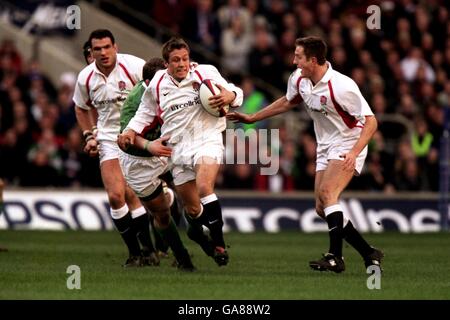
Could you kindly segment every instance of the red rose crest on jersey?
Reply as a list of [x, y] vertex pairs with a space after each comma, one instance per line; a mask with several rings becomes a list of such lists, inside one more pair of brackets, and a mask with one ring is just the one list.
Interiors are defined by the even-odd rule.
[[320, 100], [321, 108], [320, 112], [326, 116], [328, 115], [326, 108], [327, 102], [327, 97], [323, 95], [321, 97], [320, 95]]
[[193, 82], [192, 86], [193, 86], [194, 91], [197, 91], [198, 93], [200, 85], [198, 82]]
[[126, 83], [124, 81], [120, 81], [119, 80], [118, 85], [120, 91], [124, 91], [126, 88]]

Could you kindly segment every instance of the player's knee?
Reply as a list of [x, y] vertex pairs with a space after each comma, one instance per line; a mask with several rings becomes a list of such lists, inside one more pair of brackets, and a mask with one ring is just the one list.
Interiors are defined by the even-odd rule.
[[332, 188], [326, 185], [319, 189], [318, 195], [319, 201], [320, 201], [322, 205], [332, 202], [334, 197], [335, 197], [332, 191]]
[[160, 227], [164, 228], [168, 226], [170, 221], [170, 214], [168, 209], [164, 210], [163, 210], [155, 212], [154, 211], [155, 219]]
[[200, 202], [197, 206], [197, 204], [189, 204], [184, 206], [185, 211], [189, 216], [194, 217], [198, 215], [200, 213], [201, 209]]
[[109, 202], [111, 206], [117, 208], [123, 206], [125, 202], [125, 194], [117, 190], [116, 191], [112, 191], [108, 192], [108, 196]]
[[214, 188], [213, 184], [212, 184], [207, 181], [202, 181], [197, 183], [197, 186], [200, 197], [206, 196], [211, 194], [214, 193]]
[[166, 199], [164, 195], [160, 193], [158, 197], [146, 203], [147, 206], [154, 215], [155, 217], [167, 215], [170, 215], [170, 208], [169, 204], [166, 200]]
[[320, 204], [316, 204], [316, 207], [315, 207], [317, 215], [324, 219], [325, 219], [325, 214], [323, 210], [323, 206]]

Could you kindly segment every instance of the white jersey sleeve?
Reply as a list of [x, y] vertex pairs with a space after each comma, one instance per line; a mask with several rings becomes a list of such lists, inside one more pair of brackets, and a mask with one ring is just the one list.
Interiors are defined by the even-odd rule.
[[90, 104], [90, 98], [88, 93], [87, 90], [86, 84], [88, 79], [91, 75], [91, 72], [93, 72], [92, 67], [88, 66], [80, 72], [77, 78], [77, 80], [74, 91], [73, 100], [76, 106], [81, 108], [87, 110], [91, 109], [92, 107]]
[[145, 127], [152, 123], [157, 115], [158, 105], [156, 101], [152, 92], [152, 87], [148, 86], [142, 95], [141, 102], [135, 115], [130, 121], [127, 126], [127, 128], [132, 130], [139, 134], [141, 134]]
[[292, 101], [298, 96], [300, 96], [299, 89], [299, 80], [301, 76], [301, 71], [300, 69], [296, 69], [290, 76], [288, 80], [287, 87], [286, 98], [288, 101]]
[[345, 81], [340, 81], [336, 82], [336, 93], [335, 98], [342, 108], [357, 119], [363, 123], [365, 122], [365, 116], [372, 116], [374, 115], [366, 100], [362, 95], [356, 83], [350, 78], [346, 76], [341, 77], [345, 77]]

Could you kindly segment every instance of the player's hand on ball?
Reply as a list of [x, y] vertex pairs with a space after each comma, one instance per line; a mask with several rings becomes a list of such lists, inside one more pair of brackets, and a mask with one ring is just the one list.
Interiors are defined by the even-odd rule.
[[220, 93], [210, 97], [209, 99], [211, 107], [215, 109], [218, 109], [222, 107], [231, 103], [235, 99], [235, 95], [234, 92], [229, 91], [219, 84], [216, 84], [217, 88], [219, 88], [220, 92]]

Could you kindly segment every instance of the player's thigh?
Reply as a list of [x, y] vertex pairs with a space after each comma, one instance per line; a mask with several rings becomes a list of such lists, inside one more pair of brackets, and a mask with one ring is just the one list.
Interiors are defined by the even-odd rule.
[[317, 197], [319, 188], [323, 179], [323, 178], [325, 171], [326, 170], [322, 170], [320, 171], [316, 171], [315, 176], [314, 192], [316, 197]]
[[104, 161], [100, 164], [100, 171], [105, 189], [109, 189], [114, 190], [112, 189], [118, 188], [125, 191], [125, 178], [123, 177], [122, 170], [120, 167], [118, 159], [112, 159]]
[[142, 205], [139, 199], [134, 191], [127, 185], [125, 187], [125, 200], [130, 210], [134, 210], [142, 206]]
[[328, 193], [332, 199], [337, 199], [342, 192], [347, 186], [351, 180], [353, 176], [353, 171], [344, 170], [343, 161], [339, 160], [329, 160], [328, 165], [324, 172], [320, 182], [317, 187], [317, 192], [319, 196], [324, 193]]
[[196, 182], [200, 198], [206, 196], [214, 192], [214, 188], [216, 179], [220, 168], [220, 165], [217, 160], [206, 156], [202, 156], [199, 160], [195, 166], [196, 176]]
[[195, 181], [196, 180], [192, 180], [180, 185], [176, 185], [176, 190], [177, 194], [181, 199], [185, 208], [188, 213], [198, 213], [200, 210], [200, 199]]
[[118, 159], [111, 159], [102, 162], [100, 166], [102, 180], [106, 191], [107, 191], [108, 195], [113, 194], [119, 194], [125, 196], [125, 187], [126, 183], [121, 170]]

